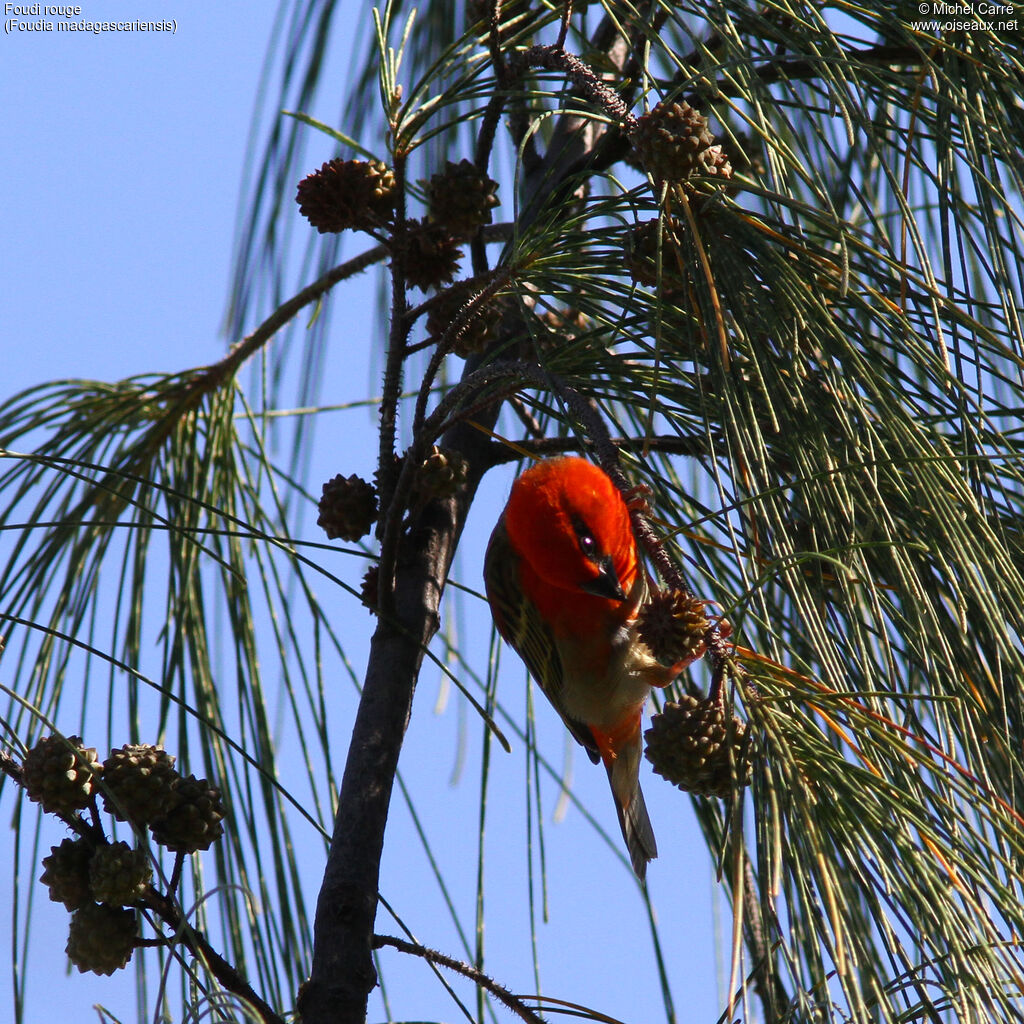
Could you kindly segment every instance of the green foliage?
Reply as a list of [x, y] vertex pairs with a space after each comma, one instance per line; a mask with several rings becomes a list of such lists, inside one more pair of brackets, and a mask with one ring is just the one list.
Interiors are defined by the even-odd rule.
[[[696, 801], [711, 852], [747, 926], [762, 933], [767, 962], [734, 964], [730, 992], [752, 971], [764, 1018], [775, 1021], [1004, 1021], [1024, 1019], [1022, 758], [1024, 444], [1017, 424], [1024, 396], [1021, 36], [991, 28], [937, 37], [916, 26], [917, 4], [869, 10], [841, 5], [633, 5], [610, 0], [573, 16], [564, 41], [635, 116], [664, 98], [684, 98], [705, 112], [735, 176], [666, 187], [629, 166], [629, 124], [573, 64], [526, 56], [558, 36], [560, 9], [510, 4], [499, 45], [457, 5], [437, 0], [409, 21], [396, 3], [379, 14], [377, 48], [352, 92], [352, 110], [380, 109], [373, 124], [353, 116], [331, 142], [391, 159], [411, 184], [447, 159], [483, 157], [511, 224], [473, 244], [473, 273], [519, 312], [519, 328], [468, 365], [479, 387], [449, 384], [442, 352], [419, 362], [427, 310], [393, 296], [391, 353], [415, 391], [393, 399], [398, 424], [437, 428], [404, 440], [424, 446], [511, 387], [494, 369], [507, 356], [532, 366], [498, 431], [528, 447], [593, 441], [565, 392], [590, 400], [620, 439], [633, 482], [649, 484], [653, 512], [695, 592], [718, 604], [733, 624], [739, 667], [729, 694], [754, 739], [753, 785], [730, 803]], [[329, 833], [334, 795], [323, 658], [347, 670], [346, 656], [310, 581], [322, 558], [290, 540], [288, 502], [310, 499], [298, 474], [309, 433], [293, 432], [288, 468], [269, 454], [281, 438], [248, 410], [231, 367], [109, 385], [73, 382], [33, 389], [0, 405], [0, 527], [18, 536], [0, 572], [3, 616], [19, 628], [18, 695], [4, 719], [12, 734], [28, 738], [34, 718], [81, 717], [97, 665], [109, 665], [112, 742], [175, 736], [174, 747], [228, 793], [229, 841], [216, 850], [217, 903], [227, 950], [269, 1001], [286, 1009], [309, 961], [311, 931], [291, 838], [296, 806]], [[336, 7], [308, 2], [285, 43], [310, 48], [303, 76], [290, 63], [277, 100], [300, 113], [274, 124], [251, 194], [234, 295], [235, 334], [265, 289], [279, 294], [293, 269], [280, 245], [280, 213], [300, 175], [298, 139], [316, 139], [318, 164], [330, 156], [310, 107]], [[308, 759], [299, 778], [279, 786], [268, 678], [275, 678]], [[272, 380], [283, 378], [290, 348], [315, 366], [330, 317], [274, 346]], [[626, 256], [635, 225], [656, 219], [653, 284], [635, 281]], [[454, 675], [473, 679], [487, 652], [453, 644]], [[487, 677], [473, 682], [495, 720], [515, 719]], [[144, 690], [156, 694], [159, 737], [139, 732]], [[467, 949], [483, 967], [482, 937], [472, 951], [439, 866], [437, 879]], [[160, 640], [160, 679], [143, 674], [143, 639]], [[526, 724], [532, 782], [547, 770]], [[86, 665], [87, 692], [68, 691], [69, 672]], [[671, 972], [658, 965], [671, 1018]], [[709, 687], [698, 668], [679, 687]], [[273, 385], [265, 395], [269, 410], [286, 403]]]

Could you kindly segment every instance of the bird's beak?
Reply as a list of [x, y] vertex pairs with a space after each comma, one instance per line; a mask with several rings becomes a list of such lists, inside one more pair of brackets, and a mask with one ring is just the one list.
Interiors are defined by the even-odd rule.
[[581, 589], [592, 595], [621, 602], [627, 601], [627, 597], [618, 578], [610, 556], [605, 554], [598, 563], [600, 571], [597, 577], [584, 584]]

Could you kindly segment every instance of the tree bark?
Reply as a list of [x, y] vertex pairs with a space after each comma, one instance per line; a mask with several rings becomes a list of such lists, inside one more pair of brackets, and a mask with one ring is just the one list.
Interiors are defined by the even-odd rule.
[[439, 625], [438, 609], [444, 581], [482, 469], [478, 469], [458, 500], [434, 501], [424, 508], [411, 529], [406, 557], [396, 566], [395, 602], [396, 622], [381, 618], [371, 642], [367, 671], [343, 775], [332, 842], [316, 912], [312, 972], [300, 995], [299, 1009], [304, 1022], [350, 1022], [360, 1024], [365, 1019], [367, 999], [377, 981], [370, 948], [376, 909], [380, 861], [391, 793], [423, 654]]

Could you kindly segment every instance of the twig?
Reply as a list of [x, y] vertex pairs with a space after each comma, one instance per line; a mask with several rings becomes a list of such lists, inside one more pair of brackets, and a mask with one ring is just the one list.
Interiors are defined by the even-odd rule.
[[[544, 431], [537, 419], [531, 414], [519, 396], [512, 396], [508, 401], [509, 406], [528, 432], [538, 443], [542, 440], [550, 440], [544, 437]], [[513, 449], [506, 446], [509, 461], [519, 457], [519, 453]], [[575, 439], [559, 439], [552, 440], [572, 440], [575, 444]]]
[[176, 939], [202, 962], [221, 986], [243, 1000], [257, 1013], [264, 1024], [284, 1024], [284, 1019], [256, 993], [235, 967], [213, 948], [203, 934], [192, 926], [180, 911], [175, 901], [164, 896], [150, 886], [142, 904], [175, 931]]
[[558, 37], [555, 45], [560, 48], [564, 48], [573, 11], [573, 4], [572, 0], [563, 0], [563, 7], [561, 15], [561, 20]]
[[564, 72], [585, 97], [605, 112], [612, 121], [621, 126], [628, 132], [636, 128], [636, 119], [618, 95], [601, 80], [587, 63], [559, 46], [543, 46], [537, 45], [527, 50], [519, 59], [525, 65]]
[[[907, 70], [925, 64], [926, 57], [919, 49], [898, 45], [880, 45], [858, 50], [844, 51], [839, 59], [857, 61], [874, 65], [905, 65]], [[790, 60], [774, 59], [765, 62], [755, 69], [754, 76], [765, 86], [781, 81], [810, 80], [821, 76], [822, 61], [813, 62], [803, 58], [795, 58]], [[591, 155], [593, 169], [603, 169], [617, 162], [628, 152], [630, 145], [627, 134], [612, 132], [607, 134]], [[747, 95], [743, 87], [730, 81], [720, 82], [716, 81], [712, 89], [692, 90], [683, 97], [687, 103], [699, 110], [706, 110], [712, 95], [743, 98]], [[666, 95], [695, 77], [688, 69], [700, 66], [701, 51], [696, 49], [680, 62], [680, 70], [665, 90]], [[705, 51], [721, 48], [721, 37], [716, 34], [703, 44]], [[582, 169], [582, 163], [576, 169]]]
[[751, 973], [755, 990], [762, 1004], [766, 1024], [775, 1024], [780, 1018], [781, 1008], [788, 1004], [788, 996], [772, 967], [770, 947], [764, 933], [763, 920], [751, 860], [745, 848], [742, 855], [744, 859], [743, 916], [745, 940], [754, 962]]
[[[425, 418], [407, 451], [388, 506], [380, 505], [381, 545], [379, 564], [381, 595], [386, 598], [390, 592], [384, 589], [386, 580], [389, 586], [394, 573], [404, 514], [418, 468], [426, 456], [428, 447], [443, 433], [453, 427], [458, 418], [456, 414], [470, 402], [486, 391], [490, 402], [497, 402], [514, 393], [522, 383], [519, 371], [520, 363], [492, 365], [470, 373], [448, 392], [430, 416]], [[382, 603], [378, 606], [390, 613], [390, 605]]]
[[[505, 86], [507, 82], [507, 66], [501, 46], [501, 26], [502, 0], [488, 0], [488, 46], [497, 81], [500, 86]], [[481, 172], [486, 167], [480, 167]]]
[[437, 341], [422, 380], [414, 413], [413, 426], [414, 435], [420, 431], [426, 412], [426, 406], [435, 377], [442, 361], [448, 354], [474, 318], [498, 291], [507, 285], [513, 274], [513, 268], [505, 267], [488, 275], [490, 279], [482, 285], [479, 291], [475, 291], [460, 308]]
[[545, 1024], [544, 1019], [528, 1007], [518, 998], [478, 969], [463, 961], [457, 960], [435, 950], [391, 936], [375, 935], [373, 937], [373, 948], [378, 949], [388, 945], [408, 954], [419, 956], [433, 964], [445, 967], [462, 975], [486, 990], [510, 1010], [529, 1024]]
[[[786, 60], [775, 59], [767, 61], [754, 70], [754, 74], [761, 84], [768, 85], [781, 81], [809, 80], [821, 77], [823, 65], [834, 66], [837, 61], [855, 61], [873, 65], [903, 65], [916, 67], [926, 62], [926, 55], [919, 49], [901, 45], [879, 45], [857, 50], [844, 50], [840, 55], [823, 60], [813, 61], [802, 58]], [[742, 87], [731, 82], [720, 83], [715, 81], [711, 95], [719, 94], [730, 97], [742, 97], [747, 95]], [[698, 109], [707, 108], [710, 93], [706, 90], [692, 92], [685, 97], [687, 102]], [[693, 77], [679, 72], [675, 77], [675, 84], [680, 84], [684, 79]]]
[[383, 245], [377, 245], [331, 269], [280, 306], [250, 334], [232, 347], [227, 356], [205, 368], [204, 372], [221, 379], [233, 373], [237, 368], [271, 339], [278, 331], [304, 308], [319, 299], [336, 284], [365, 270], [389, 256], [389, 249]]
[[[494, 442], [493, 466], [515, 461], [525, 452], [536, 457], [547, 457], [569, 452], [581, 452], [587, 448], [586, 442], [577, 437], [536, 437], [515, 441], [514, 447], [500, 442]], [[709, 448], [707, 435], [702, 434], [694, 437], [665, 436], [615, 437], [611, 439], [615, 448], [638, 451], [651, 450], [669, 454], [696, 457], [708, 455]], [[522, 419], [529, 414], [524, 408], [521, 412], [516, 408], [517, 415]], [[533, 425], [524, 420], [526, 426], [532, 433]], [[515, 402], [509, 402], [515, 409]]]
[[174, 895], [180, 882], [185, 858], [185, 854], [179, 851], [176, 854], [167, 888], [167, 895], [168, 899], [174, 899]]
[[[395, 445], [397, 426], [397, 410], [400, 397], [406, 345], [410, 325], [406, 292], [406, 274], [405, 157], [396, 153], [393, 171], [396, 183], [395, 192], [398, 197], [395, 212], [393, 251], [391, 265], [391, 319], [379, 417], [379, 442], [377, 476], [378, 495], [381, 509], [389, 506], [395, 478]], [[390, 592], [390, 580], [380, 573], [378, 607], [385, 610], [384, 595]], [[382, 529], [382, 523], [378, 523], [378, 537]]]
[[5, 751], [0, 751], [0, 772], [11, 779], [14, 783], [20, 787], [24, 786], [22, 768], [15, 758], [10, 755]]
[[481, 122], [474, 153], [474, 162], [478, 171], [486, 174], [498, 125], [507, 102], [513, 98], [510, 120], [513, 138], [517, 147], [524, 147], [523, 157], [526, 167], [536, 166], [539, 160], [533, 137], [528, 135], [528, 121], [521, 100], [516, 101], [510, 94], [523, 69], [511, 67], [502, 50], [500, 25], [502, 0], [490, 0], [488, 15], [488, 45], [498, 87], [490, 97]]
[[[329, 270], [280, 306], [250, 334], [241, 341], [232, 346], [228, 354], [218, 361], [200, 369], [190, 387], [202, 394], [216, 388], [224, 379], [228, 378], [304, 308], [317, 301], [337, 284], [367, 269], [391, 255], [391, 247], [380, 243]], [[505, 223], [485, 225], [481, 230], [484, 242], [506, 241], [512, 234], [512, 225]]]

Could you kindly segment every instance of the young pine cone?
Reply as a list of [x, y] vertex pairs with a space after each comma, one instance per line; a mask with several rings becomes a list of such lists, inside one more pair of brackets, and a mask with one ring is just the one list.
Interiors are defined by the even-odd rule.
[[57, 846], [51, 847], [51, 854], [42, 860], [43, 872], [39, 880], [49, 889], [49, 900], [63, 904], [67, 910], [73, 911], [93, 900], [89, 883], [89, 866], [94, 850], [92, 844], [83, 838], [66, 838]]
[[356, 541], [368, 534], [377, 518], [378, 506], [376, 491], [373, 485], [354, 474], [344, 477], [339, 474], [322, 485], [322, 495], [318, 504], [319, 516], [317, 522], [325, 531], [329, 539], [339, 539], [351, 542]]
[[175, 788], [172, 806], [165, 816], [152, 824], [151, 829], [154, 840], [172, 851], [189, 853], [207, 850], [223, 833], [222, 820], [225, 813], [219, 790], [204, 779], [198, 779], [191, 775], [180, 780]]
[[458, 239], [442, 224], [410, 219], [406, 224], [406, 234], [403, 241], [405, 256], [405, 274], [407, 284], [424, 291], [450, 284], [458, 272], [462, 254]]
[[379, 570], [378, 565], [372, 565], [365, 572], [361, 582], [360, 591], [360, 598], [363, 605], [374, 615], [378, 614]]
[[396, 183], [392, 171], [379, 161], [345, 160], [339, 158], [326, 163], [299, 183], [296, 198], [300, 211], [320, 233], [340, 232], [347, 229], [368, 230], [381, 227], [389, 220], [393, 212], [396, 198]]
[[[478, 302], [463, 319], [463, 323], [457, 330], [451, 350], [462, 359], [480, 352], [497, 339], [498, 331], [507, 301], [492, 296], [489, 300]], [[434, 342], [442, 340], [451, 325], [471, 300], [473, 295], [472, 288], [465, 282], [458, 282], [438, 295], [432, 302], [426, 322], [426, 331]]]
[[662, 102], [638, 119], [632, 138], [632, 144], [641, 164], [655, 179], [665, 181], [681, 181], [695, 175], [722, 177], [726, 179], [732, 177], [732, 169], [720, 146], [714, 143], [714, 135], [709, 131], [707, 118], [684, 102]]
[[127, 906], [138, 902], [144, 894], [152, 876], [152, 869], [145, 850], [132, 848], [128, 843], [121, 841], [101, 846], [96, 850], [89, 864], [89, 883], [93, 898], [97, 901], [114, 906]]
[[626, 231], [623, 236], [623, 261], [632, 279], [641, 285], [654, 288], [660, 283], [671, 292], [679, 288], [685, 283], [685, 259], [681, 246], [683, 226], [676, 220], [667, 216], [660, 219], [647, 220]]
[[141, 744], [123, 746], [113, 750], [103, 765], [101, 777], [104, 809], [119, 820], [129, 822], [138, 827], [145, 827], [165, 814], [170, 807], [174, 787], [180, 776], [174, 767], [175, 758], [159, 746]]
[[705, 637], [711, 625], [705, 613], [705, 601], [677, 590], [654, 591], [638, 614], [636, 625], [638, 637], [662, 664], [669, 666], [682, 662], [688, 664], [702, 656], [705, 649]]
[[24, 786], [29, 799], [40, 804], [47, 813], [67, 815], [86, 807], [90, 801], [97, 772], [97, 756], [94, 748], [84, 748], [79, 737], [74, 736], [65, 738], [55, 734], [37, 742], [27, 753], [22, 766]]
[[645, 755], [654, 767], [654, 771], [681, 789], [702, 796], [725, 798], [732, 792], [734, 777], [737, 788], [749, 783], [751, 769], [747, 751], [747, 726], [736, 718], [727, 719], [721, 702], [715, 698], [698, 699], [687, 695], [680, 698], [679, 703], [667, 702], [661, 714], [653, 715], [651, 727], [645, 732], [646, 746]]
[[466, 480], [468, 467], [463, 457], [455, 452], [434, 445], [431, 453], [418, 469], [414, 485], [416, 495], [424, 500], [451, 497], [462, 487]]
[[452, 235], [458, 238], [469, 238], [482, 226], [491, 222], [491, 210], [501, 204], [495, 193], [499, 185], [486, 175], [481, 173], [470, 160], [464, 159], [457, 164], [447, 160], [444, 172], [432, 176], [427, 186], [427, 198], [430, 219], [441, 225]]
[[82, 974], [88, 971], [101, 975], [109, 975], [127, 965], [132, 955], [138, 931], [136, 911], [90, 902], [78, 909], [72, 914], [66, 951], [71, 961]]

